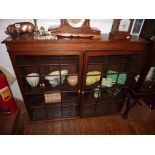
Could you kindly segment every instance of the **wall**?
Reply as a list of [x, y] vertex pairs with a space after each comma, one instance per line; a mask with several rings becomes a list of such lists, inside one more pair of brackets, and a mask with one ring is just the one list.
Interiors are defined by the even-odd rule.
[[[113, 20], [111, 19], [93, 19], [90, 21], [90, 25], [93, 27], [95, 27], [101, 30], [101, 33], [109, 33], [111, 30]], [[34, 23], [32, 19], [0, 19], [0, 42], [1, 42], [8, 36], [5, 33], [6, 27], [10, 24], [12, 24], [18, 22], [24, 22], [26, 21]], [[10, 59], [5, 46], [4, 44], [0, 44], [0, 64], [1, 64], [7, 68], [14, 76], [15, 74]], [[59, 26], [60, 24], [60, 20], [39, 19], [38, 22], [38, 26], [44, 26], [47, 30], [49, 26]], [[13, 85], [12, 84], [11, 89], [13, 93], [14, 97], [19, 98], [17, 99], [22, 99], [22, 95], [21, 95], [19, 87], [17, 81], [15, 81]]]

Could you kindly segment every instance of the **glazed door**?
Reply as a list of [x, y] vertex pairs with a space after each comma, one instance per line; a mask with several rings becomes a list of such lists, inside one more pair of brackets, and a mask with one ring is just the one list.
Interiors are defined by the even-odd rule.
[[83, 83], [82, 87], [81, 108], [81, 115], [84, 117], [88, 116], [92, 116], [108, 114], [120, 112], [122, 107], [123, 102], [127, 91], [133, 81], [137, 71], [138, 63], [140, 60], [142, 52], [136, 51], [86, 51], [84, 57], [85, 63], [84, 61]]
[[19, 81], [22, 88], [23, 96], [32, 120], [58, 119], [70, 117], [78, 117], [79, 115], [80, 81], [82, 71], [80, 66], [82, 61], [80, 55], [71, 55], [65, 54], [67, 55], [41, 55], [37, 56], [31, 55], [20, 55], [16, 56], [16, 66], [18, 70]]

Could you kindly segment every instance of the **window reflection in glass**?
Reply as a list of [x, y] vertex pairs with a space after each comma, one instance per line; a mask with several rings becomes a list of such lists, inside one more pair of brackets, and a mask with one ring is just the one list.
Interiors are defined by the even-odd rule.
[[136, 19], [132, 33], [135, 35], [139, 35], [140, 32], [144, 21], [144, 19]]

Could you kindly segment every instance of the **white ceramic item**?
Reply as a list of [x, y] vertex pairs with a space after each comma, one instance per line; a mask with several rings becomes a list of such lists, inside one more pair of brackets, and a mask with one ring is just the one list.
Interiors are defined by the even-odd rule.
[[[53, 87], [55, 87], [60, 84], [60, 72], [58, 71], [54, 71], [52, 72], [46, 76], [45, 75], [45, 79], [49, 81], [49, 84]], [[61, 83], [63, 83], [67, 74], [68, 74], [68, 70], [61, 70]]]
[[39, 74], [35, 73], [31, 73], [26, 76], [26, 80], [31, 87], [36, 87], [38, 85], [39, 81]]
[[72, 76], [68, 76], [67, 80], [69, 85], [74, 86], [76, 86], [78, 83], [78, 76], [76, 75], [70, 75]]

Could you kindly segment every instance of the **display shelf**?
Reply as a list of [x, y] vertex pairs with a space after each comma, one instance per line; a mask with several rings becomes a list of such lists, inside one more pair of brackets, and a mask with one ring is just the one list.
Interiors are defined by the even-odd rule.
[[[129, 71], [131, 72], [124, 72], [112, 73], [98, 74], [90, 75], [91, 76], [94, 77], [92, 76], [97, 76], [99, 75], [101, 77], [98, 82], [96, 82], [93, 84], [89, 86], [85, 84], [83, 87], [83, 89], [87, 90], [94, 89], [98, 87], [105, 89], [109, 89], [115, 87], [119, 87], [117, 88], [122, 87], [128, 87], [130, 86], [132, 81], [129, 79], [133, 79], [135, 75], [134, 71]], [[103, 78], [106, 79], [107, 77], [107, 75], [111, 75], [116, 77], [115, 81], [112, 85], [111, 83], [111, 86], [107, 86], [102, 82]], [[124, 81], [123, 79], [123, 83], [122, 84], [119, 78], [120, 73], [121, 74], [125, 74], [126, 75], [126, 79]], [[87, 75], [88, 78], [89, 76], [89, 75]]]
[[[127, 92], [131, 87], [131, 85], [139, 69], [139, 65], [144, 55], [143, 55], [148, 43], [144, 40], [132, 38], [128, 40], [112, 40], [106, 37], [104, 37], [99, 39], [63, 38], [55, 40], [36, 40], [28, 37], [26, 40], [20, 39], [7, 39], [2, 43], [5, 43], [9, 53], [15, 72], [29, 116], [32, 121], [73, 118], [74, 117], [80, 117], [95, 116], [116, 113], [120, 113], [122, 105], [125, 100]], [[98, 97], [94, 96], [94, 91], [98, 91], [100, 94]], [[65, 71], [65, 75], [60, 72]], [[113, 72], [115, 74], [109, 74], [109, 72]], [[97, 77], [97, 81], [93, 79]], [[97, 73], [91, 73], [95, 71]], [[102, 81], [103, 77], [105, 81]]]
[[[78, 90], [78, 84], [75, 86], [70, 86], [66, 80], [62, 83], [64, 84], [57, 85], [59, 86], [53, 87], [51, 86], [48, 81], [44, 80], [35, 87], [31, 87], [26, 81], [27, 80], [22, 80], [26, 82], [23, 83], [23, 88], [26, 94], [38, 94], [50, 91], [59, 90], [61, 90], [63, 92], [77, 92]], [[43, 83], [44, 85], [44, 87], [41, 87], [40, 84]]]

